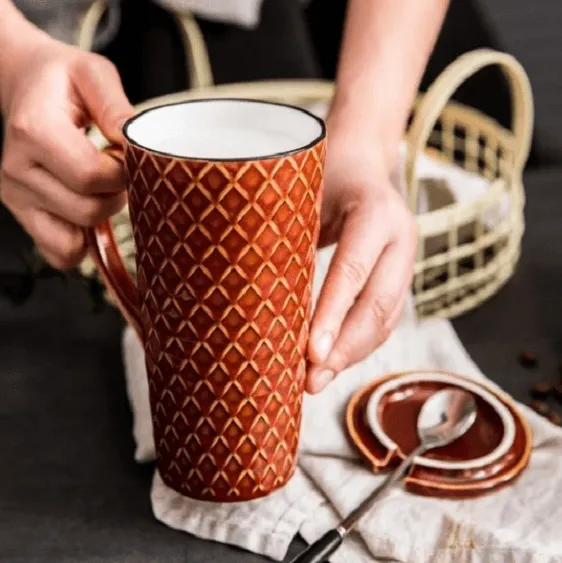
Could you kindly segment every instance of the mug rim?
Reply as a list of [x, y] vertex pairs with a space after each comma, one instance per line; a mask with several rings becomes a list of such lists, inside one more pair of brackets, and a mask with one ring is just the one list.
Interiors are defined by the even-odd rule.
[[[163, 103], [145, 109], [127, 119], [122, 127], [122, 132], [127, 143], [143, 151], [177, 160], [197, 162], [246, 162], [270, 160], [287, 157], [306, 151], [316, 146], [325, 139], [327, 134], [325, 121], [305, 108], [283, 102], [248, 98], [226, 97], [219, 97], [215, 98], [199, 98], [169, 103]], [[137, 120], [148, 113], [162, 108], [206, 102], [237, 102], [252, 103], [262, 105], [270, 105], [288, 108], [303, 113], [317, 122], [320, 126], [320, 133], [310, 142], [294, 149], [244, 158], [236, 157], [217, 158], [213, 157], [207, 158], [183, 156], [168, 152], [149, 148], [134, 140], [128, 133], [129, 127]]]

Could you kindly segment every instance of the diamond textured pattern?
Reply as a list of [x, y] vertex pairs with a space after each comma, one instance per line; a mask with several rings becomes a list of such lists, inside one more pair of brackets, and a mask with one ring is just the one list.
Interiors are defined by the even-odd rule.
[[248, 500], [264, 496], [287, 483], [295, 469], [306, 367], [306, 346], [308, 338], [314, 258], [319, 232], [325, 146], [324, 138], [314, 147], [286, 156], [254, 161], [214, 162], [184, 160], [152, 154], [129, 144], [126, 148], [125, 163], [129, 180], [129, 203], [136, 249], [137, 277], [159, 474], [168, 486], [192, 498], [221, 502]]

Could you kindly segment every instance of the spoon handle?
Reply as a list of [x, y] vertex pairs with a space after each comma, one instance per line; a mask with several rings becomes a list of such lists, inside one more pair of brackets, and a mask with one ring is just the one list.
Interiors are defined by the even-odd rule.
[[408, 455], [398, 466], [395, 470], [386, 477], [380, 485], [376, 488], [362, 501], [360, 505], [351, 512], [340, 524], [338, 527], [344, 537], [354, 527], [357, 522], [370, 507], [374, 501], [379, 499], [387, 493], [397, 481], [401, 479], [412, 463], [415, 458], [424, 453], [427, 448], [422, 443]]
[[307, 549], [291, 561], [291, 563], [323, 563], [338, 549], [344, 538], [375, 501], [385, 495], [390, 489], [405, 473], [411, 464], [414, 458], [424, 453], [427, 449], [425, 445], [420, 445], [405, 459], [398, 466], [392, 473], [388, 475], [380, 485], [375, 490], [370, 493], [368, 497], [343, 520], [337, 528], [330, 530], [318, 540], [310, 545]]
[[290, 563], [324, 563], [339, 547], [343, 540], [343, 536], [338, 529], [332, 529], [327, 532], [320, 538], [309, 546], [306, 550], [301, 553], [294, 558]]

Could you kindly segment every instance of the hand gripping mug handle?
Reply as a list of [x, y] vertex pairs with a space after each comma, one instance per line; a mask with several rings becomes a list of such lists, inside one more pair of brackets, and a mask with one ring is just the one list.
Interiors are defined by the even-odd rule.
[[[141, 318], [139, 293], [135, 282], [127, 270], [119, 250], [111, 222], [107, 220], [94, 227], [86, 228], [85, 233], [86, 241], [91, 256], [103, 282], [127, 321], [134, 329], [142, 342], [143, 334]], [[111, 145], [103, 151], [122, 165], [124, 164], [124, 152], [121, 146]]]

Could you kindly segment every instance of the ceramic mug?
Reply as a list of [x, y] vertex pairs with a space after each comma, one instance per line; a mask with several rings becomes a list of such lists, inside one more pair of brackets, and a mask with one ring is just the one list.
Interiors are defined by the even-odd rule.
[[155, 107], [133, 116], [124, 126], [124, 146], [118, 150], [125, 167], [129, 208], [135, 244], [136, 282], [129, 275], [120, 257], [109, 221], [87, 232], [93, 257], [102, 278], [128, 322], [135, 328], [144, 346], [158, 470], [166, 485], [194, 499], [223, 502], [260, 498], [285, 485], [294, 473], [299, 440], [315, 253], [319, 234], [326, 135], [324, 122], [304, 109], [277, 103], [237, 99], [205, 99]]

